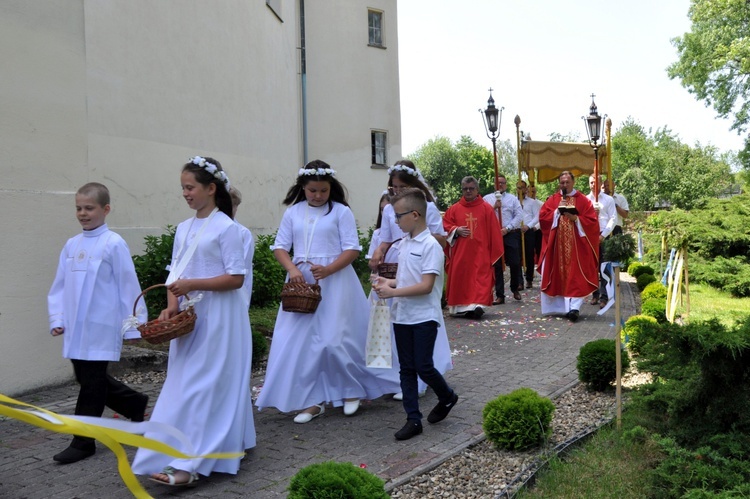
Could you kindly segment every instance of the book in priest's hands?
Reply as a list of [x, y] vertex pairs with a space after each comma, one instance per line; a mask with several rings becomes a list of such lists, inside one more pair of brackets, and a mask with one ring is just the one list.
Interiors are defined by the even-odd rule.
[[578, 212], [575, 206], [571, 205], [564, 205], [562, 204], [558, 206], [558, 212], [562, 215], [566, 213], [568, 213], [572, 215], [578, 215]]

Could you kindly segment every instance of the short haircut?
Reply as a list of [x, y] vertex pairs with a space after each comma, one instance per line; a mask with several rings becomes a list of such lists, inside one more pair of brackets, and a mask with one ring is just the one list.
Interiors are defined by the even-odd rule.
[[426, 215], [427, 203], [426, 197], [423, 191], [417, 188], [407, 188], [392, 197], [390, 202], [393, 205], [400, 201], [404, 204], [405, 208], [411, 211], [415, 211], [424, 217]]
[[242, 194], [236, 187], [232, 186], [229, 189], [229, 193], [231, 200], [233, 206], [236, 207], [240, 205], [242, 201]]
[[478, 186], [479, 184], [478, 180], [472, 176], [465, 176], [461, 181], [462, 186], [464, 184], [473, 183]]
[[563, 171], [558, 177], [558, 181], [562, 176], [567, 175], [570, 177], [571, 181], [571, 182], [575, 183], [575, 178], [573, 174], [569, 171]]
[[103, 207], [110, 204], [110, 196], [108, 188], [103, 184], [95, 182], [91, 182], [82, 186], [78, 189], [77, 194], [94, 199], [99, 205]]

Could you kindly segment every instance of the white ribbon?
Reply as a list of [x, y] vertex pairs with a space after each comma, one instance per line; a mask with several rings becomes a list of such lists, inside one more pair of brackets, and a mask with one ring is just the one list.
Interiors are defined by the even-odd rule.
[[[601, 262], [601, 272], [603, 279], [605, 282], [605, 288], [607, 292], [608, 300], [607, 304], [602, 308], [598, 311], [597, 315], [602, 315], [608, 311], [615, 302], [615, 298], [614, 281], [610, 276], [613, 269], [611, 262]], [[614, 270], [619, 272], [619, 268]]]
[[[123, 321], [121, 331], [121, 335], [124, 336], [126, 332], [132, 329], [136, 329], [140, 324], [137, 317], [135, 315], [131, 315]], [[142, 307], [137, 310], [138, 315], [144, 313], [144, 308]]]
[[192, 298], [191, 298], [184, 300], [180, 303], [180, 310], [184, 310], [191, 306], [192, 306], [201, 301], [203, 297], [203, 293], [200, 293]]

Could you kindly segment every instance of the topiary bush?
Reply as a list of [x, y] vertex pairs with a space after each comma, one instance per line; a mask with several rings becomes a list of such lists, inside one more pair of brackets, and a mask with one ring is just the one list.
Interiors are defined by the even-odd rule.
[[627, 268], [627, 272], [629, 275], [634, 276], [634, 272], [635, 274], [637, 268], [644, 266], [644, 264], [640, 262], [633, 262], [632, 264], [631, 262]]
[[252, 329], [252, 361], [251, 365], [253, 368], [257, 368], [262, 360], [266, 358], [269, 350], [269, 346], [267, 338], [260, 332]]
[[646, 286], [656, 281], [656, 278], [651, 274], [646, 273], [639, 275], [636, 279], [636, 283], [639, 290], [642, 291], [644, 290]]
[[[170, 272], [165, 269], [171, 262], [176, 227], [167, 224], [166, 232], [159, 236], [147, 235], [144, 239], [145, 252], [141, 255], [133, 255], [133, 261], [142, 291], [155, 284], [164, 284]], [[166, 288], [161, 287], [148, 292], [145, 297], [149, 318], [156, 318], [163, 309], [167, 307], [167, 299]], [[131, 298], [135, 300], [136, 296]]]
[[653, 317], [661, 324], [667, 322], [666, 313], [666, 304], [665, 300], [652, 298], [642, 302], [641, 309], [641, 314]]
[[644, 301], [652, 298], [666, 300], [667, 294], [667, 288], [661, 282], [655, 281], [645, 286], [641, 293], [641, 300]]
[[262, 235], [256, 236], [256, 243], [253, 261], [254, 272], [253, 279], [252, 306], [265, 306], [279, 303], [282, 286], [286, 277], [286, 272], [276, 259], [270, 247], [275, 242], [276, 233], [268, 235]]
[[[587, 343], [581, 347], [577, 360], [577, 368], [580, 381], [584, 383], [590, 388], [596, 391], [603, 391], [607, 389], [612, 382], [616, 380], [616, 344], [615, 340], [607, 339], [599, 339]], [[621, 374], [625, 372], [629, 367], [630, 361], [627, 351], [621, 351]]]
[[640, 354], [642, 346], [655, 336], [658, 331], [658, 321], [653, 317], [646, 315], [633, 315], [625, 323], [624, 327], [621, 332], [621, 338], [623, 343], [627, 345], [628, 350], [636, 354]]
[[330, 461], [311, 465], [302, 468], [292, 479], [288, 488], [289, 492], [288, 499], [388, 499], [389, 495], [385, 491], [385, 484], [383, 480], [363, 469], [348, 463]]
[[502, 395], [487, 403], [483, 410], [483, 428], [487, 437], [497, 448], [511, 450], [523, 450], [541, 444], [551, 433], [551, 419], [556, 406], [547, 398], [542, 397], [530, 388], [520, 388], [506, 395]]
[[649, 274], [653, 276], [655, 273], [654, 269], [650, 265], [641, 264], [633, 269], [632, 274], [629, 269], [630, 275], [636, 279], [641, 275], [645, 274]]

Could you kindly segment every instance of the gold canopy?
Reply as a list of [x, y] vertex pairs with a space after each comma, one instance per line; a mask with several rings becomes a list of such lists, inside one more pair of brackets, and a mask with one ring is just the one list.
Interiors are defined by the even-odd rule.
[[[582, 175], [588, 176], [593, 173], [595, 160], [593, 148], [587, 143], [557, 142], [550, 142], [533, 140], [523, 141], [518, 131], [518, 157], [519, 175], [525, 171], [530, 181], [544, 183], [556, 180], [561, 172], [566, 170], [571, 172], [577, 178]], [[610, 140], [611, 120], [607, 120], [606, 127], [606, 143], [598, 151], [600, 175], [607, 175], [611, 171]], [[518, 118], [517, 130], [520, 123]]]

